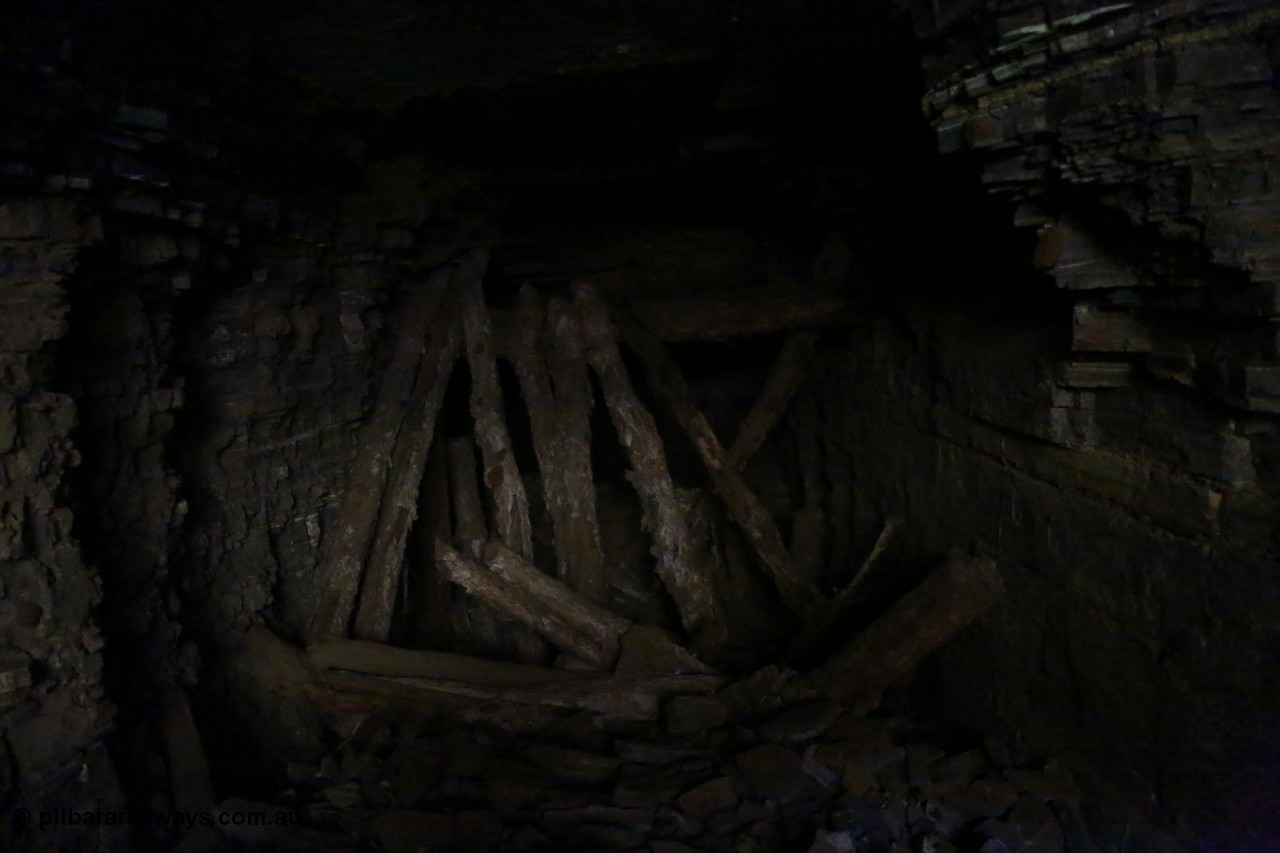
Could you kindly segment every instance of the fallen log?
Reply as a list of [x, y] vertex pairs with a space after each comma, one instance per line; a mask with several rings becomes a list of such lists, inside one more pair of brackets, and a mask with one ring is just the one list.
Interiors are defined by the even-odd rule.
[[354, 635], [364, 639], [384, 641], [389, 637], [409, 531], [417, 516], [418, 494], [447, 385], [457, 356], [459, 336], [455, 314], [446, 307], [436, 320], [395, 445], [380, 508], [378, 521], [360, 589], [359, 603], [353, 628]]
[[320, 709], [370, 713], [380, 711], [416, 712], [463, 708], [478, 702], [497, 700], [518, 704], [584, 710], [613, 721], [651, 721], [658, 718], [663, 700], [676, 695], [712, 693], [727, 681], [721, 676], [692, 675], [635, 676], [595, 675], [569, 681], [550, 680], [541, 684], [498, 686], [455, 680], [380, 676], [338, 671], [315, 672], [304, 693]]
[[510, 549], [497, 542], [490, 542], [483, 550], [484, 565], [497, 576], [524, 589], [546, 608], [560, 615], [568, 622], [593, 635], [619, 637], [631, 627], [631, 622], [576, 593], [567, 586], [541, 571]]
[[[454, 519], [453, 541], [465, 556], [473, 560], [481, 560], [485, 543], [490, 537], [480, 493], [479, 476], [475, 445], [469, 436], [456, 436], [447, 441], [447, 462]], [[513, 652], [527, 662], [540, 661], [544, 655], [541, 641], [520, 626], [503, 620], [504, 610], [492, 608], [484, 599], [463, 598], [457, 601], [457, 615], [465, 626], [459, 633], [467, 635], [472, 643], [489, 653], [503, 655]], [[446, 583], [455, 582], [447, 565], [442, 562], [447, 538], [434, 542], [437, 571]]]
[[409, 650], [383, 644], [357, 640], [334, 640], [312, 645], [305, 650], [308, 666], [316, 670], [343, 670], [386, 677], [409, 677], [472, 682], [477, 685], [498, 686], [517, 686], [586, 679], [595, 675], [589, 671], [567, 670], [488, 660], [466, 655], [437, 651]]
[[1002, 580], [995, 562], [988, 558], [952, 557], [860, 633], [830, 660], [801, 679], [798, 685], [847, 703], [855, 713], [868, 713], [879, 704], [884, 689], [899, 681], [956, 633], [976, 620], [998, 599], [1002, 590]]
[[403, 420], [402, 401], [410, 397], [430, 326], [422, 320], [436, 315], [451, 276], [447, 267], [433, 273], [425, 286], [411, 291], [389, 325], [395, 342], [391, 359], [378, 388], [375, 403], [359, 432], [359, 448], [344, 490], [344, 498], [337, 523], [325, 540], [317, 574], [318, 604], [306, 634], [312, 639], [345, 636], [376, 523], [387, 478], [388, 467]]
[[711, 660], [721, 664], [732, 661], [741, 648], [743, 634], [741, 627], [746, 616], [740, 608], [742, 589], [730, 575], [721, 554], [721, 524], [714, 501], [709, 493], [701, 489], [687, 489], [677, 487], [676, 494], [690, 532], [691, 549], [690, 562], [694, 570], [707, 579], [721, 608], [721, 620], [716, 623], [717, 631], [705, 631], [691, 639], [692, 647]]
[[692, 637], [707, 632], [716, 637], [723, 633], [724, 614], [709, 579], [698, 573], [690, 563], [691, 547], [690, 534], [678, 503], [655, 422], [636, 395], [618, 349], [615, 335], [607, 310], [593, 287], [583, 282], [573, 286], [574, 299], [589, 363], [599, 379], [609, 413], [631, 464], [630, 480], [640, 498], [645, 528], [651, 533], [658, 574], [674, 600], [684, 626]]
[[605, 669], [612, 668], [618, 654], [620, 632], [606, 624], [596, 624], [594, 628], [584, 627], [590, 620], [585, 617], [567, 617], [565, 611], [547, 607], [545, 601], [529, 594], [525, 587], [504, 578], [441, 542], [439, 552], [442, 566], [451, 580], [489, 605], [534, 630], [562, 650]]
[[766, 379], [761, 391], [742, 423], [736, 437], [726, 453], [726, 465], [736, 470], [742, 470], [751, 456], [757, 452], [785, 412], [799, 380], [812, 355], [817, 338], [814, 333], [796, 332], [787, 337]]
[[552, 522], [561, 578], [567, 577], [560, 545], [564, 520], [564, 500], [559, 453], [559, 434], [551, 378], [542, 352], [538, 344], [544, 333], [544, 316], [538, 295], [531, 287], [525, 286], [519, 292], [518, 323], [510, 330], [506, 352], [516, 374], [529, 418], [531, 435], [544, 496]]
[[651, 626], [633, 625], [621, 638], [621, 651], [614, 671], [619, 674], [710, 674], [715, 671], [705, 664], [692, 653], [674, 641], [668, 632]]
[[675, 694], [713, 692], [725, 683], [723, 677], [703, 674], [681, 675], [613, 675], [491, 661], [455, 654], [406, 650], [372, 642], [340, 639], [318, 643], [303, 651], [286, 642], [265, 627], [255, 625], [246, 635], [243, 648], [232, 658], [232, 667], [272, 696], [287, 700], [304, 700], [319, 712], [359, 718], [380, 711], [417, 713], [466, 709], [490, 701], [561, 708], [583, 708], [619, 720], [652, 719], [662, 699]]
[[578, 594], [556, 579], [547, 575], [497, 541], [484, 547], [484, 566], [457, 554], [448, 556], [445, 565], [459, 585], [537, 631], [564, 651], [604, 668], [613, 668], [616, 662], [619, 672], [710, 673], [710, 669], [664, 631], [646, 626], [639, 626]]
[[803, 617], [821, 602], [821, 597], [816, 588], [800, 575], [771, 516], [732, 463], [711, 426], [693, 402], [692, 390], [660, 340], [644, 329], [639, 320], [632, 315], [622, 327], [624, 340], [640, 358], [648, 371], [651, 387], [672, 412], [688, 436], [707, 469], [715, 491], [723, 503], [729, 516], [742, 530], [760, 562], [772, 578], [783, 600], [792, 612]]
[[891, 541], [903, 523], [903, 519], [897, 515], [886, 521], [870, 552], [844, 589], [830, 602], [829, 609], [834, 611], [848, 604], [856, 596], [879, 559], [887, 550]]

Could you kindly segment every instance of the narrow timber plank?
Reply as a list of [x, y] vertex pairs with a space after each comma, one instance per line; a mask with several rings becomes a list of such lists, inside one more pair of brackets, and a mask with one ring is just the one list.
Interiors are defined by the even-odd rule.
[[353, 633], [361, 639], [383, 641], [389, 637], [410, 528], [417, 516], [418, 495], [447, 385], [458, 355], [460, 337], [456, 315], [450, 306], [444, 306], [435, 323], [405, 416], [405, 421], [397, 437], [379, 513], [379, 518], [361, 586]]
[[580, 630], [597, 636], [619, 638], [632, 626], [629, 621], [607, 609], [590, 601], [559, 581], [542, 572], [519, 555], [499, 542], [490, 542], [485, 548], [483, 554], [485, 565], [497, 576], [521, 587], [546, 607], [559, 614], [567, 621], [578, 626]]
[[527, 497], [508, 434], [495, 354], [492, 330], [481, 287], [481, 280], [488, 256], [474, 252], [468, 259], [464, 274], [459, 283], [466, 354], [472, 380], [470, 405], [483, 466], [483, 482], [493, 500], [496, 534], [525, 557], [532, 557], [532, 539]]
[[[520, 291], [518, 314], [520, 321], [507, 344], [529, 415], [533, 442], [553, 530], [559, 577], [571, 588], [598, 604], [607, 598], [590, 455], [589, 414], [591, 395], [585, 358], [576, 328], [576, 321], [561, 307], [549, 319], [537, 292], [527, 286]], [[555, 364], [554, 386], [551, 366], [547, 362]]]
[[565, 503], [566, 549], [570, 557], [569, 584], [597, 603], [607, 601], [608, 591], [597, 511], [597, 499], [591, 457], [591, 433], [590, 420], [593, 398], [585, 349], [579, 324], [572, 306], [565, 298], [553, 297], [547, 303], [547, 339], [544, 343], [556, 401], [556, 408], [561, 434], [559, 456]]
[[765, 381], [761, 391], [742, 423], [736, 437], [726, 453], [726, 464], [739, 472], [759, 449], [785, 412], [799, 380], [812, 357], [818, 335], [810, 332], [794, 332], [787, 337]]
[[334, 640], [312, 645], [305, 650], [308, 665], [317, 670], [334, 669], [391, 677], [416, 677], [470, 682], [474, 684], [496, 686], [515, 686], [577, 680], [591, 677], [593, 672], [578, 670], [567, 670], [488, 660], [468, 655], [426, 650], [409, 650], [373, 642], [354, 640]]
[[326, 534], [317, 575], [318, 603], [307, 632], [311, 640], [345, 635], [376, 523], [391, 457], [403, 420], [402, 401], [410, 397], [431, 326], [421, 320], [435, 316], [443, 299], [452, 273], [446, 267], [433, 272], [424, 286], [412, 289], [389, 325], [395, 344], [388, 367], [383, 373], [372, 409], [359, 431], [359, 449], [347, 481], [337, 523], [331, 534]]

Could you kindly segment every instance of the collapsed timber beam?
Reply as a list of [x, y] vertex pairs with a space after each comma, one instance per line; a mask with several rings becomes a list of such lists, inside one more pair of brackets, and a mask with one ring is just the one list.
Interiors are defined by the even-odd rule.
[[580, 595], [560, 581], [544, 573], [499, 542], [491, 542], [483, 548], [483, 562], [472, 560], [443, 544], [439, 546], [442, 572], [452, 581], [497, 610], [536, 631], [563, 651], [602, 669], [609, 669], [626, 664], [632, 669], [657, 662], [668, 672], [706, 673], [706, 667], [664, 632], [637, 625]]
[[[625, 622], [602, 609], [548, 605], [548, 599], [529, 594], [527, 585], [502, 576], [441, 543], [438, 549], [441, 568], [448, 578], [473, 595], [520, 623], [529, 626], [562, 650], [604, 669], [612, 668], [618, 654], [620, 637], [625, 631]], [[540, 574], [535, 567], [529, 571]]]
[[549, 708], [585, 710], [602, 719], [617, 721], [652, 721], [658, 717], [664, 698], [686, 694], [710, 694], [727, 684], [723, 676], [707, 674], [598, 673], [496, 662], [458, 654], [402, 650], [371, 642], [340, 640], [313, 645], [303, 652], [260, 625], [246, 633], [244, 645], [231, 662], [234, 668], [273, 694], [306, 701], [319, 711], [363, 715], [381, 711], [417, 714], [457, 711], [490, 702]]
[[1002, 591], [1002, 578], [994, 561], [988, 558], [952, 557], [860, 633], [828, 662], [811, 672], [800, 682], [801, 686], [850, 704], [855, 712], [866, 713], [878, 706], [884, 689], [900, 680], [956, 633], [973, 622], [995, 603]]

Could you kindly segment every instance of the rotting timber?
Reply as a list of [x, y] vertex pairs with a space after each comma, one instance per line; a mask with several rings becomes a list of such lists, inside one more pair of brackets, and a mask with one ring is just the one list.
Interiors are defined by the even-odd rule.
[[[457, 257], [408, 294], [391, 328], [390, 359], [366, 421], [336, 530], [322, 542], [319, 604], [312, 620], [305, 665], [287, 667], [294, 675], [272, 686], [303, 697], [322, 713], [463, 712], [492, 701], [549, 709], [581, 709], [606, 719], [655, 720], [670, 696], [714, 696], [732, 680], [760, 666], [805, 661], [833, 633], [853, 640], [790, 688], [798, 696], [827, 696], [860, 715], [875, 709], [885, 688], [902, 679], [925, 656], [983, 613], [1000, 595], [1000, 576], [991, 560], [955, 555], [884, 611], [855, 630], [843, 623], [868, 572], [888, 544], [897, 521], [890, 520], [863, 568], [834, 596], [822, 592], [811, 540], [822, 535], [823, 511], [807, 505], [797, 512], [789, 548], [768, 509], [739, 473], [787, 408], [815, 345], [815, 331], [844, 309], [828, 300], [775, 315], [772, 330], [789, 332], [734, 441], [721, 442], [663, 339], [690, 337], [689, 318], [652, 325], [647, 318], [668, 316], [614, 302], [585, 280], [551, 292], [523, 286], [516, 310], [490, 311], [482, 287], [488, 252], [474, 249]], [[622, 448], [654, 557], [653, 573], [674, 606], [675, 625], [643, 625], [610, 610], [591, 459], [593, 383]], [[790, 648], [791, 659], [746, 658], [736, 646], [739, 624], [752, 616], [739, 594], [744, 571], [773, 589], [791, 636], [776, 637], [772, 649]], [[705, 468], [705, 490], [684, 490], [673, 482], [660, 423], [637, 390], [643, 385], [677, 425]], [[499, 382], [498, 359], [513, 367], [526, 414], [538, 471], [520, 471], [507, 425], [512, 401]], [[452, 649], [505, 647], [520, 664], [453, 652], [396, 648], [391, 627], [431, 618], [450, 620], [447, 630], [415, 625], [405, 637], [453, 636]], [[438, 440], [444, 391], [461, 358], [470, 379], [469, 412], [474, 432]], [[545, 502], [554, 554], [537, 564], [526, 481], [532, 475]], [[755, 332], [769, 323], [750, 305], [703, 314], [712, 335], [748, 322]], [[404, 559], [410, 532], [423, 506], [425, 527], [412, 546], [431, 556], [427, 565]], [[748, 548], [733, 561], [717, 542], [726, 523]], [[259, 632], [245, 654], [289, 659]], [[451, 601], [451, 587], [466, 593], [461, 601]]]
[[[865, 802], [878, 754], [907, 755], [911, 770], [965, 791], [973, 776], [1006, 772], [1012, 758], [946, 757], [897, 717], [873, 716], [888, 689], [998, 600], [1003, 583], [993, 560], [955, 553], [912, 583], [890, 578], [885, 558], [900, 522], [892, 517], [857, 572], [823, 575], [824, 539], [839, 539], [837, 505], [821, 501], [818, 469], [800, 471], [804, 495], [791, 520], [790, 542], [744, 472], [793, 404], [830, 311], [775, 316], [776, 356], [731, 440], [721, 439], [670, 344], [690, 336], [690, 320], [666, 328], [588, 281], [519, 288], [513, 309], [492, 310], [483, 285], [488, 252], [460, 253], [407, 293], [388, 327], [386, 364], [361, 431], [336, 527], [320, 541], [318, 604], [299, 647], [260, 624], [250, 630], [228, 666], [278, 708], [305, 709], [339, 739], [315, 778], [299, 777], [319, 800], [303, 834], [223, 835], [245, 845], [275, 839], [326, 850], [355, 836], [390, 850], [414, 849], [426, 839], [447, 849], [623, 849], [695, 835], [716, 850], [749, 825], [769, 850], [813, 836], [805, 823], [752, 815], [757, 801], [834, 825], [846, 820], [845, 805]], [[665, 621], [617, 609], [617, 583], [598, 513], [601, 465], [622, 465], [651, 554], [651, 584], [670, 604]], [[180, 690], [166, 704], [165, 744], [174, 802], [208, 807], [213, 799], [207, 760]], [[760, 332], [765, 320], [712, 310], [701, 317], [714, 337], [727, 328]], [[1022, 785], [1057, 787], [1068, 806], [1076, 802], [1069, 780], [1033, 772]], [[695, 486], [674, 462], [680, 442], [702, 478]], [[819, 466], [812, 436], [800, 436], [798, 465]], [[612, 427], [618, 453], [597, 461], [599, 432]], [[948, 833], [964, 833], [965, 818], [947, 818]], [[267, 810], [266, 806], [235, 801], [213, 807]], [[1010, 817], [1007, 834], [1032, 832]], [[1010, 789], [1017, 802], [1040, 794]], [[673, 808], [681, 825], [662, 823]], [[517, 452], [523, 429], [530, 453]]]

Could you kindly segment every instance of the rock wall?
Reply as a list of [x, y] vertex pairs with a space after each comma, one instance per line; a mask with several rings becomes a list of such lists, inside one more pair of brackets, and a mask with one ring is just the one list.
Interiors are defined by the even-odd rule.
[[[127, 828], [29, 827], [11, 819], [18, 809], [173, 808], [160, 696], [176, 682], [192, 689], [207, 676], [195, 716], [206, 733], [240, 700], [202, 657], [233, 644], [251, 621], [275, 614], [286, 627], [292, 617], [274, 604], [279, 588], [303, 587], [290, 601], [306, 603], [308, 562], [353, 449], [347, 425], [359, 418], [376, 364], [377, 306], [407, 274], [395, 265], [420, 270], [439, 234], [414, 235], [401, 225], [424, 222], [430, 208], [375, 187], [353, 192], [339, 137], [253, 111], [241, 85], [213, 79], [204, 94], [170, 78], [129, 86], [78, 57], [73, 35], [29, 20], [25, 40], [0, 63], [6, 98], [0, 109], [7, 129], [0, 142], [0, 690], [0, 845], [10, 849], [157, 841], [142, 827], [133, 842], [120, 841]], [[412, 175], [399, 171], [390, 183], [412, 192]]]
[[987, 730], [1017, 732], [1031, 748], [1070, 755], [1114, 807], [1111, 832], [1169, 829], [1200, 850], [1258, 850], [1278, 836], [1280, 757], [1275, 569], [1280, 548], [1280, 435], [1277, 342], [1280, 200], [1273, 161], [1280, 118], [1275, 10], [1261, 3], [1124, 3], [915, 4], [928, 88], [922, 104], [947, 158], [972, 164], [988, 190], [1009, 206], [1007, 244], [1025, 252], [1022, 272], [936, 267], [938, 277], [988, 279], [990, 296], [966, 301], [907, 285], [826, 367], [848, 416], [843, 434], [851, 455], [861, 541], [870, 542], [887, 514], [904, 513], [911, 522], [910, 551], [941, 553], [958, 543], [998, 556], [1009, 586], [1004, 606], [938, 656], [929, 674], [933, 701], [954, 718]]
[[[73, 533], [74, 518], [63, 487], [66, 473], [81, 461], [71, 437], [79, 414], [71, 397], [57, 389], [51, 348], [67, 333], [65, 282], [80, 252], [101, 238], [101, 222], [89, 210], [60, 194], [35, 190], [7, 193], [0, 207], [0, 802], [36, 809], [84, 802], [86, 797], [118, 798], [112, 766], [100, 739], [113, 719], [101, 680], [103, 639], [89, 615], [102, 598], [99, 573], [84, 561]], [[0, 835], [5, 838], [10, 810], [6, 809]]]

